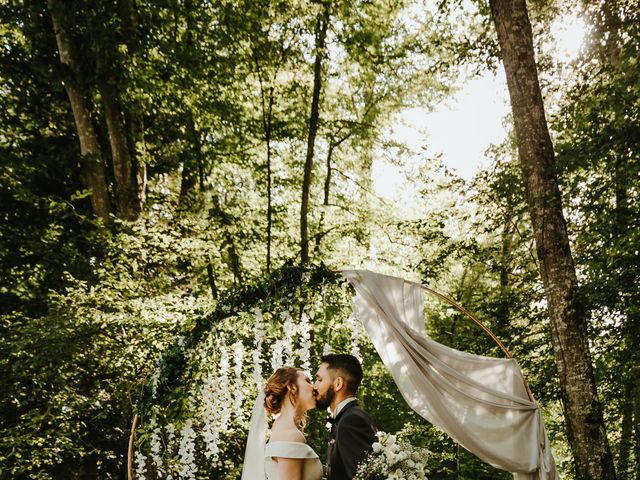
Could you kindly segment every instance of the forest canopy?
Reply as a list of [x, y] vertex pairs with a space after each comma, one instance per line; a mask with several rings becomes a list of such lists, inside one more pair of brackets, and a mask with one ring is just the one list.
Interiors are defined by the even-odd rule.
[[[511, 476], [480, 461], [407, 408], [371, 344], [350, 313], [350, 291], [335, 272], [343, 268], [366, 268], [424, 283], [468, 308], [500, 338], [517, 360], [542, 411], [561, 478], [640, 479], [640, 69], [640, 3], [635, 0], [457, 0], [215, 1], [193, 0], [12, 0], [0, 3], [0, 455], [0, 479], [127, 478], [132, 423], [136, 417], [136, 478], [239, 478], [257, 363], [264, 374], [285, 358], [314, 369], [325, 348], [361, 356], [366, 374], [360, 400], [381, 425], [429, 451], [429, 479], [497, 479]], [[506, 78], [511, 112], [503, 120], [505, 140], [486, 149], [487, 164], [469, 180], [447, 165], [440, 154], [415, 148], [390, 134], [408, 108], [435, 111], [468, 82], [489, 72]], [[424, 313], [429, 336], [456, 349], [493, 357], [502, 351], [459, 311], [429, 299]], [[561, 55], [550, 26], [565, 21], [571, 11], [584, 27], [581, 49], [571, 58]], [[394, 195], [383, 195], [373, 178], [382, 161], [403, 179]], [[309, 415], [308, 441], [323, 456], [326, 433], [322, 411]], [[235, 406], [229, 415], [204, 424], [199, 416], [225, 398]], [[297, 344], [278, 344], [277, 337], [289, 333]], [[460, 143], [468, 133], [461, 129], [453, 133]], [[233, 384], [240, 394], [227, 398]]]

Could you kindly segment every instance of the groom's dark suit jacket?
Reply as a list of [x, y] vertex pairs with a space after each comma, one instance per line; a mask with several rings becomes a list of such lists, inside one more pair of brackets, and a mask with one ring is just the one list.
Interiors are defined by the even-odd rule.
[[377, 430], [368, 414], [358, 406], [357, 401], [352, 401], [344, 406], [333, 422], [331, 430], [327, 456], [328, 460], [328, 480], [351, 480], [356, 473], [358, 465], [372, 449], [372, 444], [377, 441], [376, 434]]

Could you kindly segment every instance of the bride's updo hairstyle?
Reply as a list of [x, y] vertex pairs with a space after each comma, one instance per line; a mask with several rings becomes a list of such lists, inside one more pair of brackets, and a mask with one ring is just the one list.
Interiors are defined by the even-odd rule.
[[277, 369], [269, 378], [264, 389], [265, 399], [265, 407], [268, 413], [274, 415], [280, 413], [288, 392], [290, 392], [290, 401], [295, 407], [295, 400], [297, 399], [298, 389], [297, 385], [299, 368], [285, 366]]
[[[267, 381], [264, 391], [265, 397], [264, 406], [267, 412], [273, 415], [279, 414], [286, 399], [288, 393], [291, 404], [295, 407], [298, 394], [298, 373], [303, 370], [297, 368], [288, 366], [284, 366], [277, 369], [270, 377]], [[306, 423], [306, 412], [301, 415], [293, 419], [297, 427], [302, 430]]]

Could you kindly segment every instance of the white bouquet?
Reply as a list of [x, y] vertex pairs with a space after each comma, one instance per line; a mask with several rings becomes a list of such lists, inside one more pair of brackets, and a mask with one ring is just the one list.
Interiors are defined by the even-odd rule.
[[416, 447], [407, 441], [400, 439], [395, 435], [382, 432], [377, 432], [378, 442], [373, 444], [373, 450], [361, 463], [353, 480], [426, 480], [425, 465], [428, 455], [427, 448]]

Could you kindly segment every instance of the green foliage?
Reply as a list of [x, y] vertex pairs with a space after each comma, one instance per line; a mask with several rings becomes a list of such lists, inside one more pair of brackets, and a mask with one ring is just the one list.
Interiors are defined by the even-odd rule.
[[1, 446], [3, 470], [13, 478], [52, 478], [62, 474], [80, 477], [105, 475], [123, 470], [124, 447], [132, 413], [131, 402], [138, 388], [140, 376], [145, 375], [154, 352], [163, 350], [168, 341], [194, 317], [203, 315], [208, 306], [206, 297], [198, 300], [186, 290], [175, 290], [180, 280], [171, 272], [177, 272], [182, 256], [187, 253], [184, 240], [168, 234], [163, 225], [134, 225], [116, 235], [94, 235], [93, 240], [99, 242], [98, 255], [88, 258], [91, 275], [81, 278], [68, 269], [63, 272], [64, 284], [58, 283], [59, 291], [49, 290], [46, 299], [47, 311], [28, 315], [15, 310], [2, 316], [3, 353], [1, 367], [3, 396], [2, 437]]
[[[67, 72], [60, 64], [47, 2], [5, 2], [0, 5], [0, 385], [0, 478], [122, 478], [133, 412], [144, 414], [137, 444], [149, 448], [152, 418], [180, 423], [193, 411], [190, 389], [217, 367], [218, 356], [211, 342], [242, 343], [248, 351], [252, 346], [252, 307], [261, 306], [269, 323], [262, 352], [266, 374], [272, 341], [280, 335], [279, 311], [314, 314], [313, 361], [326, 342], [343, 351], [350, 344], [348, 294], [331, 270], [346, 266], [369, 267], [422, 281], [464, 305], [500, 337], [520, 364], [543, 411], [561, 472], [571, 479], [571, 463], [536, 256], [513, 139], [488, 151], [494, 164], [468, 183], [443, 167], [438, 159], [421, 157], [410, 166], [407, 148], [383, 136], [397, 112], [408, 106], [431, 107], [456, 88], [466, 75], [496, 67], [498, 54], [487, 2], [332, 1], [309, 216], [312, 261], [319, 265], [308, 272], [297, 266], [300, 194], [312, 81], [314, 23], [321, 4], [296, 1], [204, 1], [116, 2], [67, 1], [64, 16], [79, 57], [81, 85], [105, 163], [111, 197], [116, 194], [111, 149], [100, 84], [107, 82], [114, 90], [135, 172], [147, 180], [140, 221], [128, 224], [115, 217], [109, 229], [95, 221], [81, 167], [78, 133], [62, 80]], [[591, 312], [589, 334], [610, 437], [622, 479], [638, 469], [637, 413], [639, 321], [638, 272], [639, 105], [637, 0], [587, 2], [556, 0], [529, 2], [558, 160], [558, 168], [584, 307]], [[359, 343], [367, 376], [360, 398], [384, 431], [408, 431], [412, 442], [429, 447], [429, 478], [501, 478], [502, 473], [490, 469], [407, 409], [369, 341]], [[457, 311], [430, 300], [426, 305], [427, 330], [433, 338], [452, 347], [487, 355], [503, 354]], [[586, 50], [573, 66], [560, 68], [543, 48], [550, 24], [561, 12], [580, 10], [589, 28]], [[406, 181], [419, 192], [412, 212], [375, 194], [372, 167], [378, 157], [412, 173]], [[197, 458], [204, 476], [238, 478], [246, 425], [236, 418], [220, 440], [226, 450], [221, 464], [206, 467], [207, 458]], [[314, 447], [322, 446], [326, 434], [323, 417], [312, 413], [307, 431]], [[272, 205], [271, 260], [278, 268], [267, 274], [267, 203]], [[185, 354], [208, 345], [208, 363]], [[154, 394], [148, 387], [158, 371], [162, 378]], [[245, 394], [253, 394], [247, 361]], [[267, 173], [267, 136], [270, 142], [271, 170]]]

